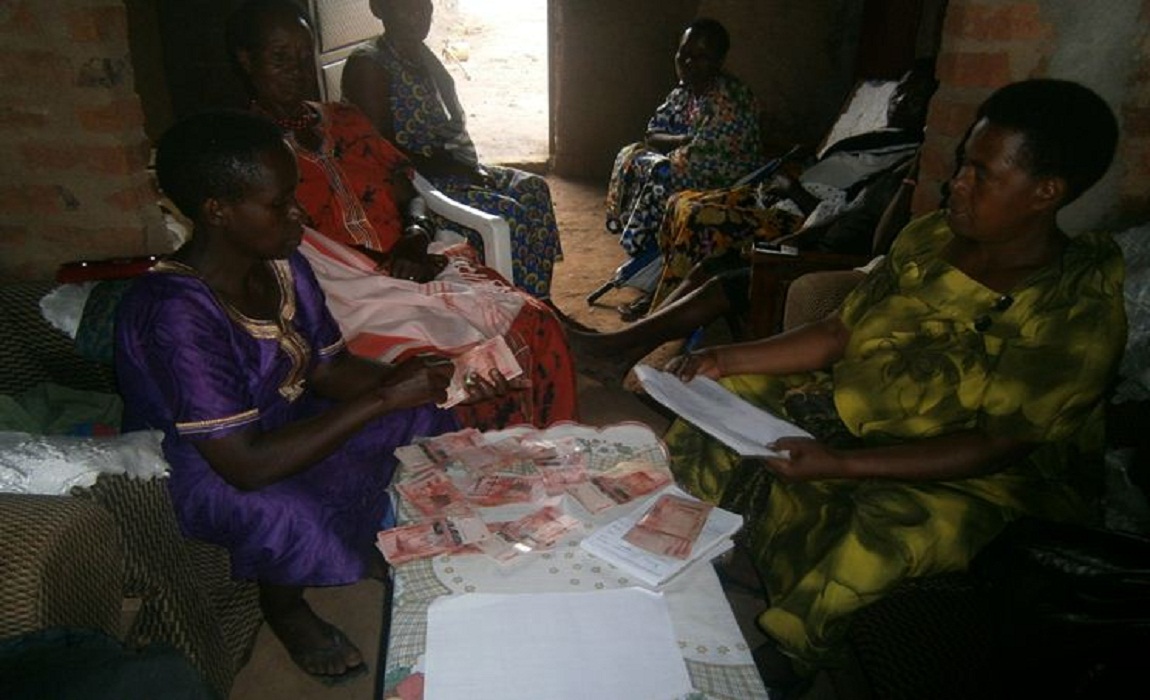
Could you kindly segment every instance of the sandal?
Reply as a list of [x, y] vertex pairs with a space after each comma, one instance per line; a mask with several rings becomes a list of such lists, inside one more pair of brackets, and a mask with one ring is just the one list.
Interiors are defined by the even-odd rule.
[[629, 303], [617, 306], [616, 309], [623, 321], [628, 322], [634, 322], [645, 316], [650, 309], [651, 303], [651, 299], [650, 295], [643, 295], [643, 296]]

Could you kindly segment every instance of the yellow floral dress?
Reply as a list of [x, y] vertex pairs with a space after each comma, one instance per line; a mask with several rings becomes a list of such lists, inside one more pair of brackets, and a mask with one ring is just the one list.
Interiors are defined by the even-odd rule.
[[658, 241], [664, 264], [660, 279], [652, 298], [652, 308], [658, 307], [682, 282], [697, 262], [727, 254], [741, 255], [745, 246], [753, 242], [773, 240], [796, 232], [803, 223], [801, 218], [763, 199], [758, 193], [759, 185], [743, 185], [715, 190], [685, 190], [670, 196], [659, 228]]
[[1089, 513], [1074, 451], [1098, 447], [1099, 400], [1114, 373], [1125, 343], [1126, 325], [1122, 290], [1124, 271], [1120, 250], [1108, 234], [1082, 234], [1071, 241], [1058, 261], [1028, 278], [1005, 296], [984, 287], [941, 259], [940, 253], [952, 236], [943, 211], [913, 221], [899, 236], [888, 258], [845, 301], [837, 313], [852, 333], [843, 357], [827, 372], [785, 376], [735, 376], [722, 380], [734, 393], [804, 426], [826, 443], [844, 447], [888, 444], [976, 428], [992, 435], [1016, 437], [1039, 445], [1028, 457], [990, 475], [951, 481], [834, 480], [788, 483], [772, 480], [756, 462], [740, 462], [736, 455], [682, 420], [672, 426], [666, 437], [677, 481], [699, 497], [737, 509], [746, 516], [748, 545], [764, 578], [770, 605], [757, 622], [788, 654], [809, 665], [833, 663], [851, 612], [884, 596], [904, 578], [964, 569], [971, 558], [1010, 521], [1025, 514], [1062, 520], [1085, 518]]

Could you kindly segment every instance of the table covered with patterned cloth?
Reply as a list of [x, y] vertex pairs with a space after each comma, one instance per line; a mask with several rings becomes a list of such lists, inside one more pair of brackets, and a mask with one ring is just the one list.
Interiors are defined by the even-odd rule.
[[[505, 593], [581, 592], [639, 586], [638, 581], [580, 548], [579, 541], [594, 529], [626, 513], [627, 506], [618, 506], [594, 518], [564, 495], [564, 511], [583, 521], [583, 528], [568, 534], [551, 550], [528, 554], [505, 566], [481, 554], [444, 555], [394, 566], [390, 614], [390, 632], [380, 645], [387, 650], [381, 683], [384, 698], [412, 698], [410, 687], [423, 687], [407, 677], [422, 672], [429, 604], [440, 596], [470, 593]], [[695, 690], [692, 699], [745, 700], [768, 697], [747, 646], [712, 565], [700, 561], [663, 587], [678, 644]], [[645, 460], [666, 466], [666, 450], [658, 438], [646, 425], [627, 423], [601, 428], [572, 424], [556, 425], [542, 433], [547, 438], [574, 437], [587, 448], [589, 472], [602, 472], [625, 460]], [[527, 429], [512, 429], [486, 435], [491, 442]], [[416, 516], [405, 502], [398, 507], [401, 522]]]

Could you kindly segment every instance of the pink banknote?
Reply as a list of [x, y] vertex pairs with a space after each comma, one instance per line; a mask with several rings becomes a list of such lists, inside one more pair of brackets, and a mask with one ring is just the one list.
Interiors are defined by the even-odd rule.
[[653, 553], [683, 559], [689, 557], [694, 544], [703, 528], [712, 509], [711, 504], [668, 494], [659, 497], [648, 512], [623, 536], [625, 541]]
[[547, 495], [542, 476], [499, 473], [482, 475], [473, 482], [464, 495], [471, 504], [483, 507], [490, 507], [518, 503], [530, 503], [540, 501]]
[[645, 461], [623, 461], [612, 468], [599, 474], [592, 476], [590, 480], [597, 490], [616, 504], [623, 504], [650, 493], [670, 483], [672, 479], [670, 474], [666, 469]]
[[390, 564], [395, 566], [415, 560], [460, 551], [481, 540], [490, 537], [487, 527], [479, 518], [464, 517], [460, 518], [438, 518], [382, 531], [377, 534], [376, 546]]
[[434, 469], [427, 469], [411, 479], [396, 484], [396, 489], [403, 498], [424, 516], [435, 516], [452, 515], [465, 516], [474, 514], [474, 510], [468, 502], [464, 495], [445, 472]]
[[505, 379], [511, 380], [522, 375], [524, 371], [503, 336], [497, 336], [479, 344], [453, 359], [455, 370], [450, 384], [447, 390], [447, 398], [439, 407], [446, 408], [454, 406], [468, 398], [467, 379], [469, 375], [476, 374], [486, 379], [490, 378], [492, 370], [498, 370]]

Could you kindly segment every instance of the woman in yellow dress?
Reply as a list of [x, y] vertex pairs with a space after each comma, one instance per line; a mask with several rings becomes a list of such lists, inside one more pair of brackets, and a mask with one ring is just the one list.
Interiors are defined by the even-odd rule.
[[698, 374], [720, 380], [735, 393], [806, 428], [815, 439], [782, 438], [775, 446], [782, 456], [746, 462], [682, 420], [668, 432], [672, 468], [681, 484], [701, 498], [737, 509], [747, 517], [748, 543], [767, 590], [769, 606], [757, 621], [775, 644], [771, 657], [780, 683], [835, 660], [851, 613], [883, 596], [905, 578], [959, 570], [1010, 521], [1025, 514], [1063, 520], [1086, 518], [1089, 501], [1077, 483], [1069, 448], [1086, 434], [1124, 347], [1123, 264], [1118, 246], [1106, 234], [1067, 235], [1057, 227], [1057, 212], [1098, 180], [1110, 166], [1117, 138], [1117, 123], [1109, 107], [1092, 90], [1066, 80], [1029, 80], [999, 89], [980, 107], [950, 187], [949, 207], [912, 222], [899, 236], [886, 260], [828, 318], [762, 341], [706, 349], [675, 360], [670, 367], [686, 380]]

